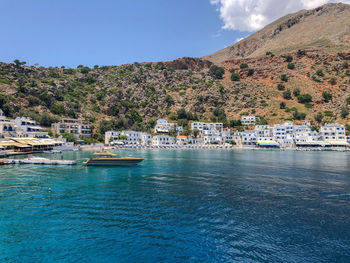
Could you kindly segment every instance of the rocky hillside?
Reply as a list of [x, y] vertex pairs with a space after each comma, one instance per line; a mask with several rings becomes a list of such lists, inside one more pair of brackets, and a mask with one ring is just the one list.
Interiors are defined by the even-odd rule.
[[233, 45], [203, 58], [217, 63], [238, 58], [252, 58], [264, 56], [268, 52], [278, 55], [290, 52], [295, 52], [300, 49], [310, 51], [315, 51], [328, 53], [347, 52], [350, 50], [350, 5], [339, 3], [335, 4], [327, 4], [312, 10], [303, 10], [299, 12], [285, 16], [270, 24], [260, 31], [248, 37]]
[[240, 116], [250, 114], [261, 117], [261, 123], [278, 123], [288, 120], [300, 121], [307, 119], [316, 124], [336, 121], [350, 125], [350, 52], [346, 52], [345, 44], [349, 42], [349, 6], [342, 4], [330, 4], [311, 11], [304, 11], [282, 18], [261, 31], [225, 51], [221, 51], [209, 58], [215, 62], [197, 58], [182, 58], [170, 62], [148, 63], [139, 63], [117, 66], [108, 66], [89, 68], [82, 65], [75, 69], [54, 67], [50, 68], [25, 66], [24, 62], [0, 63], [0, 108], [9, 116], [29, 116], [47, 127], [61, 117], [81, 118], [92, 122], [95, 126], [95, 138], [102, 140], [102, 134], [108, 129], [120, 129], [151, 130], [157, 118], [167, 118], [185, 126], [190, 120], [219, 121], [230, 127], [238, 127]]

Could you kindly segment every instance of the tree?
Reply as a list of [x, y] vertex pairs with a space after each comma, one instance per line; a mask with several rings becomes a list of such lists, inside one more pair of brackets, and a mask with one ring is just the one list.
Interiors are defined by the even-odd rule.
[[217, 79], [222, 79], [225, 72], [225, 69], [221, 67], [215, 66], [214, 66], [210, 68], [210, 71], [214, 78], [215, 77]]
[[187, 113], [185, 109], [183, 108], [182, 108], [178, 110], [177, 113], [177, 119], [187, 119]]
[[66, 139], [67, 139], [68, 142], [72, 142], [76, 143], [77, 139], [76, 136], [70, 133], [65, 133], [61, 135], [63, 136], [62, 137]]
[[192, 131], [194, 138], [197, 138], [199, 134], [200, 131], [197, 129], [195, 129]]
[[296, 98], [298, 98], [298, 102], [303, 104], [312, 102], [312, 96], [309, 94], [301, 94]]
[[283, 98], [289, 100], [291, 100], [292, 99], [291, 92], [290, 90], [286, 90], [283, 94]]
[[341, 110], [341, 116], [343, 119], [347, 118], [347, 117], [349, 114], [349, 110], [347, 108], [343, 107]]
[[231, 76], [231, 80], [234, 81], [240, 81], [240, 75], [237, 73], [233, 72]]
[[321, 123], [323, 119], [323, 114], [320, 112], [316, 114], [315, 117], [314, 116], [316, 122]]
[[21, 61], [17, 59], [13, 61], [16, 67], [19, 68], [21, 66], [26, 64], [26, 62], [25, 61]]
[[280, 105], [280, 109], [285, 109], [286, 107], [286, 103], [285, 102], [281, 102]]
[[65, 111], [64, 105], [60, 104], [53, 104], [50, 108], [50, 110], [53, 114], [62, 115], [66, 112]]
[[323, 92], [322, 95], [325, 102], [327, 103], [332, 100], [332, 94], [325, 92]]

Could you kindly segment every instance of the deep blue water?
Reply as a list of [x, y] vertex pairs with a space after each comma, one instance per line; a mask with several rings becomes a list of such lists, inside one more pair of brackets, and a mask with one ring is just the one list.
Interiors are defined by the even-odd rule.
[[[78, 166], [74, 167], [42, 166], [23, 165], [0, 167], [0, 262], [350, 262], [350, 153], [332, 152], [246, 151], [120, 151], [121, 155], [143, 156], [146, 160], [140, 165], [135, 167], [107, 168]], [[92, 153], [65, 153], [65, 159], [81, 159]], [[57, 159], [60, 155], [47, 155]]]

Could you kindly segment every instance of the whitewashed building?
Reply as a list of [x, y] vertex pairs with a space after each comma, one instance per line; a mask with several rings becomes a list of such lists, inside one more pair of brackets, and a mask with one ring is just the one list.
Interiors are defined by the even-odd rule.
[[105, 133], [105, 145], [109, 144], [114, 145], [118, 144], [131, 145], [148, 145], [151, 143], [152, 139], [151, 135], [147, 133], [143, 132], [131, 131], [109, 131]]
[[157, 146], [174, 145], [175, 143], [175, 138], [167, 135], [155, 135], [157, 136], [153, 136], [152, 140], [152, 144], [153, 146]]
[[212, 123], [196, 122], [192, 122], [191, 125], [191, 130], [199, 130], [200, 134], [205, 135], [211, 135], [221, 133], [223, 130], [223, 123]]
[[259, 119], [258, 117], [252, 116], [241, 116], [241, 119], [240, 120], [243, 125], [255, 125], [256, 123]]
[[56, 123], [53, 123], [51, 126], [52, 131], [56, 134], [62, 134], [67, 133], [75, 135], [77, 137], [91, 137], [92, 133], [92, 126], [90, 123], [82, 121], [83, 120], [78, 119], [62, 118], [60, 122]]
[[256, 125], [255, 128], [255, 132], [257, 137], [270, 137], [271, 135], [271, 127], [268, 125]]
[[337, 123], [328, 123], [323, 126], [321, 126], [320, 131], [320, 135], [324, 141], [328, 140], [329, 141], [346, 141], [346, 132], [345, 127], [344, 125], [340, 125]]
[[252, 146], [256, 145], [257, 141], [257, 139], [255, 131], [251, 131], [249, 130], [247, 131], [241, 132], [242, 140], [242, 144], [245, 146]]

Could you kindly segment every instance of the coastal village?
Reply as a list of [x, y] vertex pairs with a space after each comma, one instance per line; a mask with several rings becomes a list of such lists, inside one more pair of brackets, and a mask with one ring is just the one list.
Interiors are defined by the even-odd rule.
[[[236, 129], [226, 128], [223, 123], [214, 123], [194, 121], [189, 124], [190, 128], [184, 131], [184, 127], [180, 126], [175, 122], [170, 122], [164, 119], [158, 119], [152, 133], [131, 130], [115, 131], [106, 131], [104, 144], [97, 144], [101, 147], [118, 148], [152, 149], [183, 148], [217, 148], [230, 149], [235, 148], [258, 149], [293, 149], [316, 150], [350, 150], [350, 136], [346, 136], [345, 126], [337, 123], [326, 123], [321, 126], [311, 126], [310, 122], [305, 121], [300, 124], [296, 124], [290, 121], [273, 125], [259, 125], [259, 117], [251, 116], [241, 116], [240, 123], [244, 129], [240, 131]], [[14, 119], [7, 119], [2, 110], [0, 110], [0, 154], [5, 155], [37, 152], [80, 149], [61, 135], [70, 134], [75, 137], [82, 148], [88, 149], [94, 145], [84, 146], [82, 139], [91, 137], [93, 132], [92, 124], [76, 119], [63, 119], [57, 123], [52, 123], [50, 131], [42, 127], [33, 120], [25, 117], [18, 117]]]

